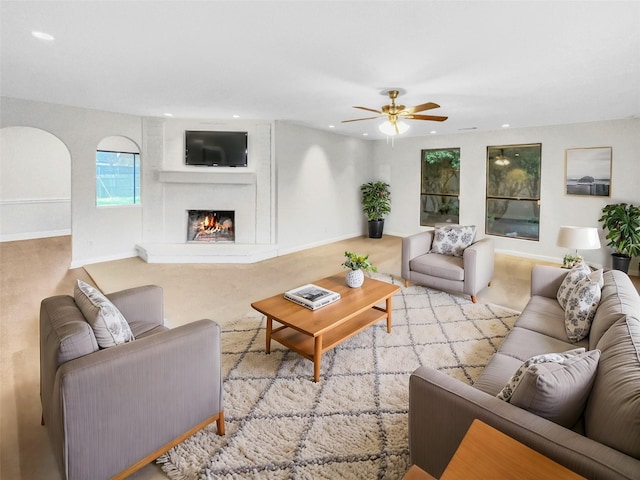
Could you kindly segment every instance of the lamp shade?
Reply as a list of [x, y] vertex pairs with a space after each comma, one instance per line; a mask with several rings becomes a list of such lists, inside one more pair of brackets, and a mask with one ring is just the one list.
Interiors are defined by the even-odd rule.
[[597, 249], [601, 247], [597, 228], [591, 227], [561, 226], [558, 234], [557, 245], [563, 247], [578, 250], [586, 250]]

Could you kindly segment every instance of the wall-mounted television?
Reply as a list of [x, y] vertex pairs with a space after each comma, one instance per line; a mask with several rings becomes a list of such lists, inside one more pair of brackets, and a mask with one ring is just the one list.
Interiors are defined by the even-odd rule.
[[247, 146], [248, 132], [215, 131], [185, 131], [185, 161], [187, 165], [218, 167], [247, 167]]

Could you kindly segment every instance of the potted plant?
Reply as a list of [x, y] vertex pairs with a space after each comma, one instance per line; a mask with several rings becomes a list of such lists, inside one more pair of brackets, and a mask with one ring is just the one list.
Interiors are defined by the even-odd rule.
[[384, 182], [378, 181], [362, 184], [360, 188], [362, 196], [362, 205], [363, 211], [367, 217], [369, 224], [369, 238], [381, 238], [384, 225], [384, 216], [388, 214], [391, 210], [390, 201], [390, 194], [389, 185]]
[[627, 273], [631, 258], [635, 256], [640, 256], [640, 207], [625, 203], [607, 204], [602, 210], [603, 216], [598, 220], [603, 223], [603, 228], [608, 231], [606, 238], [608, 241], [607, 246], [614, 248], [614, 252], [612, 254], [613, 268]]
[[364, 271], [377, 272], [377, 268], [368, 260], [369, 256], [368, 255], [358, 255], [358, 254], [346, 251], [345, 256], [346, 260], [343, 262], [342, 266], [349, 269], [349, 271], [346, 276], [346, 282], [349, 287], [354, 288], [360, 287], [364, 281]]

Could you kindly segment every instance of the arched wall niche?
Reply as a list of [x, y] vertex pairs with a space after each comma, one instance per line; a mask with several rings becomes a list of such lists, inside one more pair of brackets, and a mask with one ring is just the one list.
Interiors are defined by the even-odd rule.
[[0, 241], [11, 241], [71, 234], [71, 154], [64, 142], [56, 136], [42, 129], [24, 126], [9, 126], [0, 129]]

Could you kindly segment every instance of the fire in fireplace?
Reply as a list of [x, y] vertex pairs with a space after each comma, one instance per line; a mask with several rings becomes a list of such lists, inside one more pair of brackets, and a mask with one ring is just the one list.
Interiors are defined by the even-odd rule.
[[234, 215], [235, 211], [201, 210], [188, 210], [187, 231], [187, 242], [235, 242]]

